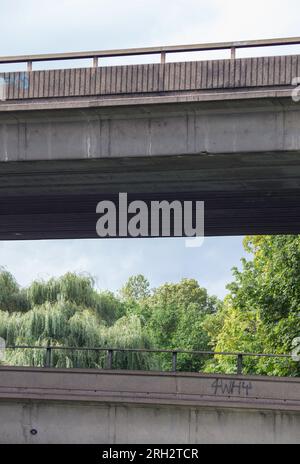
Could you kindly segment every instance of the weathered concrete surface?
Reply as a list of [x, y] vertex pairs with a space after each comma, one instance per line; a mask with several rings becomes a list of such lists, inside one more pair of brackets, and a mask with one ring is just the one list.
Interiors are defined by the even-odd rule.
[[[147, 406], [82, 403], [73, 404], [69, 403], [28, 401], [0, 402], [0, 444], [172, 444], [176, 445], [189, 444], [300, 444], [300, 414], [283, 412], [267, 411], [239, 410], [216, 408], [204, 408], [161, 406]], [[37, 431], [37, 435], [30, 434], [33, 429]]]
[[96, 204], [103, 199], [117, 199], [118, 192], [127, 192], [135, 199], [189, 199], [205, 201], [205, 235], [235, 235], [269, 233], [300, 233], [300, 107], [287, 98], [214, 102], [126, 107], [0, 113], [0, 227], [0, 239], [96, 238]]
[[[70, 443], [117, 444], [138, 443], [155, 444], [252, 443], [300, 443], [300, 379], [289, 379], [229, 376], [212, 376], [185, 374], [172, 374], [96, 371], [79, 371], [0, 368], [0, 443]], [[37, 431], [36, 435], [31, 434], [33, 430]]]
[[171, 156], [230, 154], [281, 152], [300, 152], [300, 106], [290, 99], [256, 100], [247, 101], [192, 103], [186, 104], [113, 108], [95, 108], [76, 110], [16, 112], [12, 113], [0, 112], [0, 162], [63, 160], [83, 160], [111, 158]]
[[262, 89], [291, 87], [293, 77], [300, 76], [300, 55], [291, 55], [289, 56], [281, 56], [201, 61], [159, 64], [151, 64], [89, 68], [48, 70], [28, 72], [6, 73], [0, 74], [7, 84], [6, 97], [8, 101], [51, 99], [57, 98], [62, 99], [94, 96], [98, 96], [102, 99], [115, 96], [159, 94], [177, 94], [230, 89]]
[[8, 84], [7, 100], [0, 103], [0, 240], [24, 239], [96, 238], [96, 204], [103, 199], [116, 200], [119, 192], [128, 192], [132, 199], [146, 200], [159, 199], [194, 200], [205, 201], [205, 232], [206, 236], [284, 233], [300, 233], [300, 105], [292, 101], [292, 79], [300, 74], [300, 56], [293, 56], [159, 65], [149, 65], [4, 74]]

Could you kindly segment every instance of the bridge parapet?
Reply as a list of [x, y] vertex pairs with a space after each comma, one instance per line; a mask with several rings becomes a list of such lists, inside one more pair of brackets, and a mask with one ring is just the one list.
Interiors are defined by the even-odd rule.
[[[5, 86], [0, 95], [0, 107], [2, 111], [10, 108], [4, 103], [48, 99], [101, 98], [108, 106], [111, 102], [108, 97], [131, 97], [157, 95], [161, 98], [160, 103], [164, 102], [162, 97], [167, 96], [187, 94], [193, 96], [209, 92], [212, 97], [217, 92], [246, 90], [262, 89], [260, 90], [290, 88], [294, 78], [300, 76], [300, 55], [258, 57], [236, 59], [236, 49], [300, 44], [300, 37], [292, 38], [189, 45], [101, 51], [67, 53], [11, 57], [0, 57], [0, 64], [18, 63], [27, 62], [27, 71], [2, 73], [0, 77]], [[231, 59], [208, 60], [204, 61], [166, 62], [166, 54], [216, 50], [231, 49]], [[99, 58], [107, 58], [142, 55], [156, 55], [161, 55], [161, 62], [157, 64], [148, 64], [99, 67]], [[32, 64], [36, 62], [63, 60], [77, 60], [93, 58], [93, 68], [59, 69], [33, 71]]]
[[273, 410], [300, 411], [300, 378], [280, 378], [226, 375], [215, 375], [172, 373], [120, 371], [65, 369], [13, 368], [8, 367], [0, 367], [0, 399], [36, 400], [81, 401], [108, 403], [191, 406], [237, 408]]
[[245, 58], [233, 60], [196, 61], [176, 63], [115, 66], [92, 68], [64, 69], [11, 73], [5, 73], [1, 75], [6, 84], [6, 100], [44, 99], [95, 96], [105, 97], [109, 96], [158, 94], [206, 91], [213, 91], [235, 89], [276, 88], [291, 87], [293, 78], [300, 75], [300, 56], [296, 55], [290, 56], [281, 56], [254, 58]]
[[165, 444], [274, 443], [299, 443], [300, 407], [300, 379], [227, 376], [191, 374], [169, 374], [137, 372], [63, 370], [23, 368], [2, 368], [0, 370], [0, 443], [43, 444], [69, 443], [110, 444]]

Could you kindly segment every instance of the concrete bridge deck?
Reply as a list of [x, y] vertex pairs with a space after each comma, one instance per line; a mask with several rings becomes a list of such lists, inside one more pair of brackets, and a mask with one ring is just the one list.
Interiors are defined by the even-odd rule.
[[0, 443], [92, 443], [111, 444], [115, 443], [186, 444], [217, 443], [300, 443], [300, 379], [190, 374], [84, 370], [66, 370], [0, 367]]
[[[119, 192], [127, 192], [131, 198], [148, 201], [152, 199], [204, 200], [206, 205], [205, 235], [235, 235], [269, 233], [300, 233], [300, 104], [292, 100], [293, 79], [300, 76], [300, 55], [283, 56], [190, 62], [137, 65], [34, 71], [19, 72], [2, 74], [6, 87], [6, 100], [0, 102], [0, 239], [96, 238], [96, 204], [103, 199], [115, 200]], [[42, 56], [0, 59], [4, 62], [39, 60]], [[246, 45], [234, 43], [232, 48]], [[166, 53], [164, 48], [155, 51]], [[295, 40], [290, 43], [300, 43], [300, 39]]]

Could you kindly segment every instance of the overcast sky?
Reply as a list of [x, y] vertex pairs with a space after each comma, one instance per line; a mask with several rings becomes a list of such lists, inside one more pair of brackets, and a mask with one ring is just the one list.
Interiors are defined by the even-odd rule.
[[[53, 0], [49, 2], [38, 0], [0, 0], [0, 55], [94, 50], [161, 45], [239, 40], [295, 36], [299, 36], [300, 0], [253, 0], [249, 1], [221, 0], [71, 0]], [[239, 263], [243, 253], [242, 238], [206, 239], [201, 249], [185, 249], [183, 240], [128, 240], [106, 241], [97, 240], [81, 241], [25, 242], [0, 242], [0, 264], [14, 273], [21, 285], [25, 285], [37, 277], [44, 278], [70, 271], [89, 272], [96, 278], [98, 287], [117, 290], [132, 274], [143, 273], [148, 277], [153, 287], [167, 281], [177, 281], [184, 277], [194, 277], [213, 294], [224, 296], [226, 283], [231, 281], [231, 268]], [[260, 55], [267, 52], [260, 50], [254, 53]], [[223, 52], [217, 52], [220, 57]]]

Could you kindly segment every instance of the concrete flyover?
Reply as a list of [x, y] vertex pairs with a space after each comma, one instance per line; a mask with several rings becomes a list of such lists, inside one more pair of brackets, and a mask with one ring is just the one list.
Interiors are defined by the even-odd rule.
[[212, 444], [225, 443], [300, 444], [300, 379], [190, 374], [130, 372], [90, 370], [66, 370], [0, 367], [0, 443], [42, 444], [46, 443], [131, 444], [135, 443], [150, 444]]
[[[128, 192], [132, 199], [198, 199], [206, 202], [206, 235], [227, 235], [271, 233], [300, 233], [300, 104], [292, 100], [293, 79], [300, 75], [300, 55], [235, 59], [234, 50], [238, 48], [276, 44], [300, 43], [300, 38], [267, 41], [151, 49], [98, 52], [80, 54], [0, 58], [0, 63], [29, 62], [27, 72], [1, 74], [5, 87], [4, 100], [0, 102], [0, 239], [88, 238], [96, 237], [96, 204], [102, 199], [116, 199], [119, 192]], [[232, 48], [232, 59], [175, 63], [165, 63], [165, 53], [207, 49]], [[156, 64], [98, 67], [97, 57], [155, 53], [162, 54], [162, 63]], [[32, 61], [94, 57], [94, 67], [88, 68], [32, 71]]]

